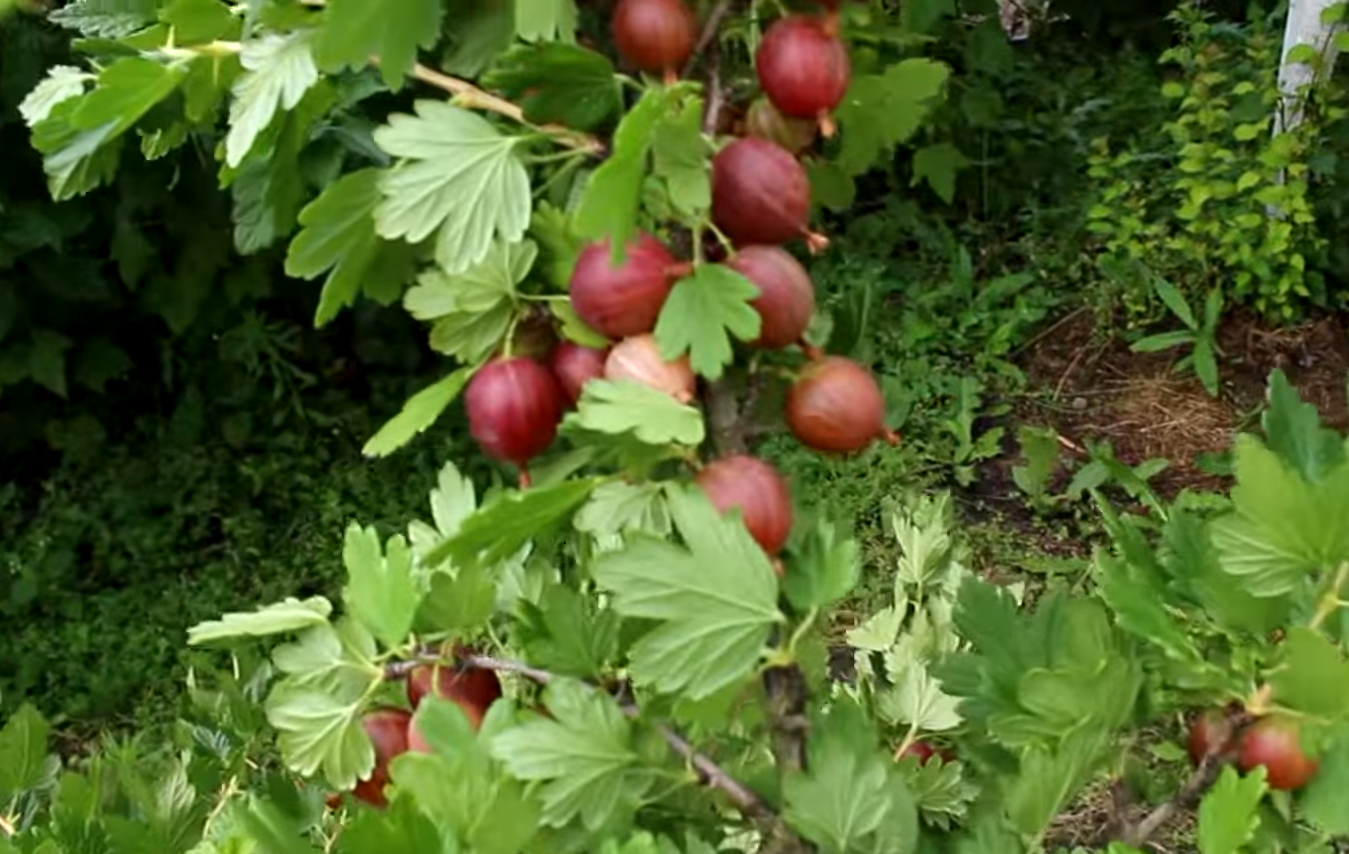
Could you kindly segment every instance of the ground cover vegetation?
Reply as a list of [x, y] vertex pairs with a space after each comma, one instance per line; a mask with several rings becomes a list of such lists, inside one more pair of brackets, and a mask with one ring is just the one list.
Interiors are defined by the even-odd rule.
[[998, 3], [476, 2], [17, 0], [0, 9], [0, 499], [0, 852], [427, 851], [1335, 852], [1349, 833], [1349, 676], [1343, 656], [1348, 545], [1338, 532], [1346, 478], [1342, 88], [1310, 45], [1292, 58], [1324, 71], [1298, 94], [1305, 121], [1275, 135], [1283, 5], [1152, 2], [1024, 4], [1030, 36], [1010, 38]]

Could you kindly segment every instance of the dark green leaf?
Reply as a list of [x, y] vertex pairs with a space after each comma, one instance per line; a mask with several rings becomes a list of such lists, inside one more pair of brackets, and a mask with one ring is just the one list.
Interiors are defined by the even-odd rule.
[[1269, 682], [1274, 690], [1274, 698], [1279, 705], [1311, 716], [1335, 720], [1349, 714], [1349, 667], [1337, 649], [1323, 634], [1304, 627], [1290, 627], [1280, 648], [1278, 661], [1269, 676]]
[[448, 19], [455, 22], [448, 35], [450, 42], [441, 58], [440, 67], [448, 73], [472, 79], [478, 79], [501, 53], [511, 47], [515, 40], [515, 17], [514, 0], [451, 0], [447, 14]]
[[46, 777], [48, 724], [33, 705], [25, 703], [9, 716], [0, 732], [0, 801], [10, 802], [17, 794], [38, 785]]
[[556, 123], [587, 131], [603, 123], [621, 107], [615, 69], [606, 56], [578, 45], [556, 42], [542, 42], [537, 44], [517, 46], [503, 55], [482, 82], [489, 89], [502, 90], [506, 97], [521, 104], [528, 120], [538, 123]]
[[911, 186], [916, 186], [924, 180], [945, 203], [950, 204], [954, 197], [956, 176], [959, 171], [967, 166], [969, 162], [954, 145], [946, 141], [926, 146], [913, 154], [913, 175], [911, 179]]
[[380, 170], [364, 169], [343, 176], [300, 212], [298, 220], [303, 228], [291, 242], [286, 259], [286, 274], [311, 280], [328, 271], [315, 318], [315, 326], [322, 326], [332, 320], [342, 308], [351, 305], [363, 287], [368, 292], [385, 287], [371, 282], [391, 283], [399, 292], [411, 277], [414, 267], [413, 254], [408, 244], [383, 241], [374, 232], [374, 211], [382, 196], [379, 189]]
[[322, 27], [314, 47], [315, 59], [326, 72], [340, 71], [345, 68], [364, 68], [373, 56], [380, 57], [379, 70], [389, 88], [398, 89], [416, 61], [418, 48], [430, 49], [438, 40], [443, 9], [441, 0], [383, 0], [377, 4], [364, 0], [326, 0]]
[[493, 613], [496, 594], [493, 574], [476, 564], [456, 568], [453, 572], [443, 571], [433, 573], [426, 593], [417, 612], [416, 623], [419, 628], [431, 632], [470, 632], [484, 625]]
[[433, 551], [424, 561], [434, 567], [448, 558], [464, 565], [480, 562], [485, 565], [495, 564], [518, 552], [524, 545], [554, 528], [590, 495], [599, 480], [574, 480], [528, 490], [503, 492], [465, 520], [458, 534]]
[[945, 64], [926, 58], [904, 59], [889, 67], [883, 74], [861, 75], [854, 78], [847, 94], [837, 110], [841, 144], [836, 161], [849, 175], [858, 175], [867, 170], [894, 146], [907, 140], [916, 132], [942, 90], [951, 70]]

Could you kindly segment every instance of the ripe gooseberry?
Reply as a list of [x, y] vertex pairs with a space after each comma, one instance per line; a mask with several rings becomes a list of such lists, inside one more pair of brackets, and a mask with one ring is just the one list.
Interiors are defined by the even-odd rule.
[[812, 16], [790, 15], [777, 21], [765, 32], [755, 57], [758, 79], [766, 96], [780, 112], [787, 116], [817, 120], [823, 136], [830, 137], [836, 132], [831, 113], [843, 99], [851, 80], [851, 68], [846, 47], [841, 40], [827, 32], [822, 20]]
[[1232, 725], [1221, 711], [1211, 710], [1196, 717], [1189, 730], [1187, 741], [1187, 750], [1192, 762], [1197, 766], [1211, 753], [1222, 751], [1231, 739], [1232, 733]]
[[647, 73], [661, 73], [668, 84], [677, 79], [678, 69], [692, 54], [697, 33], [697, 21], [693, 11], [680, 0], [620, 0], [612, 13], [611, 30], [617, 50], [632, 65]]
[[1319, 762], [1307, 756], [1301, 747], [1299, 726], [1293, 720], [1273, 717], [1267, 717], [1258, 721], [1246, 730], [1242, 737], [1238, 757], [1238, 766], [1246, 773], [1258, 766], [1265, 766], [1267, 784], [1273, 789], [1289, 791], [1300, 789], [1310, 781], [1319, 768]]
[[569, 287], [572, 307], [583, 322], [599, 333], [615, 339], [652, 331], [667, 296], [683, 267], [655, 237], [642, 232], [627, 245], [623, 259], [617, 266], [611, 265], [612, 255], [608, 239], [587, 244], [580, 252], [574, 265]]
[[896, 445], [899, 438], [884, 425], [885, 403], [878, 384], [870, 372], [851, 360], [836, 356], [826, 356], [805, 366], [788, 393], [786, 401], [786, 420], [793, 435], [806, 446], [819, 451], [847, 453], [863, 449], [879, 438]]
[[516, 464], [522, 470], [522, 485], [528, 485], [526, 463], [548, 448], [554, 439], [563, 413], [564, 394], [557, 380], [550, 371], [537, 361], [526, 357], [507, 357], [488, 362], [471, 378], [465, 393], [465, 404], [471, 435], [487, 456]]
[[550, 362], [550, 366], [568, 400], [574, 405], [581, 395], [584, 386], [589, 380], [603, 376], [605, 360], [609, 352], [608, 348], [600, 349], [588, 347], [569, 341], [563, 341], [553, 352]]
[[653, 334], [648, 333], [627, 338], [615, 345], [610, 351], [605, 363], [604, 377], [610, 380], [632, 380], [667, 394], [682, 403], [687, 403], [693, 399], [697, 381], [686, 355], [670, 362], [664, 359]]
[[793, 513], [790, 494], [786, 481], [770, 464], [747, 455], [732, 455], [714, 461], [703, 467], [694, 480], [718, 511], [724, 514], [735, 508], [741, 511], [743, 523], [752, 537], [767, 554], [773, 555], [780, 551], [790, 535], [793, 523]]
[[792, 255], [779, 246], [752, 245], [741, 248], [726, 264], [754, 284], [761, 293], [750, 303], [761, 319], [760, 336], [750, 344], [759, 347], [773, 349], [785, 347], [800, 341], [810, 323], [815, 308], [815, 297], [813, 284], [806, 270]]
[[452, 665], [428, 665], [416, 667], [409, 673], [406, 687], [409, 701], [415, 709], [428, 694], [452, 701], [462, 709], [475, 730], [480, 727], [482, 720], [491, 704], [502, 696], [502, 686], [495, 672], [480, 668], [457, 668]]
[[754, 100], [748, 109], [745, 119], [745, 135], [764, 139], [780, 146], [794, 155], [798, 155], [812, 144], [816, 136], [817, 126], [816, 122], [785, 115], [780, 111], [765, 96]]
[[369, 776], [358, 782], [353, 790], [353, 796], [376, 807], [382, 808], [388, 804], [383, 791], [388, 782], [389, 764], [393, 758], [408, 750], [408, 730], [412, 715], [405, 710], [392, 707], [374, 709], [362, 717], [362, 725], [373, 745], [375, 753], [375, 765]]
[[811, 192], [809, 181], [804, 169], [788, 150], [767, 140], [754, 137], [743, 137], [728, 144], [715, 155], [712, 162], [712, 216], [717, 227], [737, 245], [785, 243], [797, 237], [804, 237], [811, 252], [818, 252], [828, 245], [828, 239], [808, 231]]
[[947, 763], [954, 761], [955, 755], [953, 751], [943, 748], [938, 748], [925, 741], [917, 740], [907, 745], [899, 754], [897, 758], [908, 756], [916, 757], [919, 765], [925, 765], [935, 757], [939, 758], [942, 762]]

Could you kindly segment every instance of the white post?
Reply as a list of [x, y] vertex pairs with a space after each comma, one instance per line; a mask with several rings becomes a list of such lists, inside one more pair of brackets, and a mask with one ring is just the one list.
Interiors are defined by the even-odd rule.
[[1306, 45], [1319, 55], [1322, 66], [1321, 73], [1328, 76], [1336, 60], [1338, 48], [1334, 37], [1339, 18], [1326, 22], [1327, 10], [1344, 0], [1289, 0], [1289, 5], [1278, 76], [1278, 84], [1281, 95], [1280, 109], [1275, 113], [1274, 135], [1299, 125], [1303, 118], [1303, 101], [1298, 92], [1312, 81], [1318, 71], [1311, 62], [1290, 61], [1290, 54], [1301, 45]]

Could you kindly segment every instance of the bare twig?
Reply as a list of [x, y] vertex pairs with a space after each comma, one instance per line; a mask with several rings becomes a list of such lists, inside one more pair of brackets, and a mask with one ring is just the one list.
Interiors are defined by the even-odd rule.
[[1133, 827], [1125, 826], [1122, 835], [1123, 841], [1139, 849], [1181, 810], [1187, 808], [1200, 798], [1213, 784], [1222, 769], [1232, 758], [1239, 744], [1243, 728], [1250, 723], [1251, 716], [1240, 704], [1228, 707], [1223, 723], [1225, 735], [1210, 742], [1208, 750], [1184, 785], [1170, 800], [1154, 809]]
[[[453, 94], [458, 102], [466, 108], [483, 110], [496, 113], [552, 136], [565, 146], [591, 154], [599, 154], [605, 150], [603, 143], [596, 137], [557, 125], [534, 125], [526, 120], [522, 109], [519, 105], [491, 94], [468, 82], [417, 63], [409, 74], [414, 78]], [[372, 63], [379, 65], [379, 57], [371, 56]]]
[[682, 76], [687, 77], [691, 74], [700, 58], [714, 42], [721, 23], [730, 10], [733, 0], [720, 0], [707, 17], [695, 47], [682, 72]]

